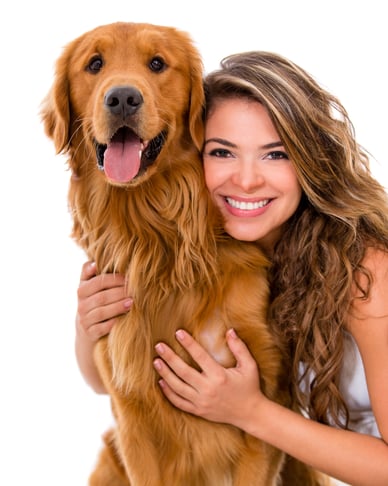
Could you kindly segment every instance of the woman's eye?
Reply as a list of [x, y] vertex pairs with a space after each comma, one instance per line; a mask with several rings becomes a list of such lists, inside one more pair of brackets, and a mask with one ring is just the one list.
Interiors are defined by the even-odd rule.
[[286, 153], [282, 151], [274, 151], [267, 154], [267, 158], [273, 160], [287, 159], [289, 158], [287, 154], [288, 153]]
[[229, 150], [220, 148], [216, 148], [218, 149], [214, 149], [209, 152], [209, 155], [215, 157], [224, 158], [231, 157], [231, 154]]

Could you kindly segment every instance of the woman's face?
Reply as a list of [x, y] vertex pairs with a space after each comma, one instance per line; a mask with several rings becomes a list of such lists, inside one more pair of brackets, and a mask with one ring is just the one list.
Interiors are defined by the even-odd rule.
[[281, 234], [283, 224], [290, 218], [297, 208], [301, 198], [302, 191], [292, 163], [289, 159], [278, 134], [264, 106], [258, 102], [247, 99], [232, 98], [216, 102], [206, 122], [203, 158], [206, 183], [213, 200], [220, 209], [225, 221], [225, 230], [234, 238], [245, 241], [257, 241], [270, 252]]

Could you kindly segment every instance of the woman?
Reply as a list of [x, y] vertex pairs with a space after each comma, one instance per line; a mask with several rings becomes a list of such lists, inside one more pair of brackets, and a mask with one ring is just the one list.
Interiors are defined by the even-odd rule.
[[[203, 158], [207, 187], [224, 217], [226, 231], [235, 239], [259, 242], [273, 263], [270, 270], [271, 298], [268, 323], [283, 341], [288, 351], [293, 396], [307, 418], [268, 400], [260, 391], [258, 368], [246, 347], [232, 329], [227, 332], [227, 342], [237, 361], [236, 368], [223, 369], [185, 331], [178, 331], [177, 338], [199, 365], [201, 372], [189, 367], [164, 342], [155, 346], [159, 357], [154, 364], [161, 377], [160, 385], [167, 398], [178, 408], [209, 420], [232, 424], [339, 480], [355, 485], [388, 485], [388, 304], [385, 291], [388, 287], [388, 205], [386, 192], [370, 174], [367, 155], [356, 142], [350, 120], [339, 101], [320, 87], [304, 70], [278, 55], [260, 52], [251, 52], [228, 57], [221, 63], [221, 69], [208, 75], [205, 82], [207, 96]], [[96, 391], [104, 391], [91, 357], [94, 342], [112, 328], [115, 316], [128, 310], [131, 306], [121, 276], [97, 276], [93, 265], [89, 263], [83, 267], [78, 295], [79, 299], [76, 348], [81, 371]]]

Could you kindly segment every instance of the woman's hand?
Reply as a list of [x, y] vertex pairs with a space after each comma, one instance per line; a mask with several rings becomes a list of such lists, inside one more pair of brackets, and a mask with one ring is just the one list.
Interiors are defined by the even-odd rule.
[[234, 330], [230, 329], [226, 335], [228, 346], [235, 357], [237, 363], [235, 367], [226, 369], [220, 365], [186, 332], [181, 330], [177, 331], [176, 336], [181, 345], [185, 348], [199, 366], [202, 371], [198, 371], [187, 364], [164, 343], [158, 343], [155, 348], [160, 358], [154, 359], [154, 366], [162, 378], [159, 383], [165, 395], [174, 405], [182, 410], [215, 422], [228, 423], [244, 429], [244, 419], [252, 408], [257, 406], [264, 397], [260, 391], [259, 382], [259, 374], [257, 365], [244, 343], [239, 339]]
[[117, 274], [96, 274], [96, 266], [94, 262], [86, 262], [82, 268], [78, 290], [78, 305], [76, 319], [77, 331], [83, 332], [93, 343], [103, 336], [109, 333], [115, 321], [115, 318], [129, 310], [132, 304], [132, 299], [128, 298], [125, 287], [125, 279], [123, 275]]
[[75, 348], [78, 365], [85, 380], [97, 393], [106, 393], [94, 361], [93, 355], [95, 343], [110, 332], [118, 316], [123, 314], [129, 310], [132, 304], [132, 299], [128, 298], [125, 286], [125, 277], [118, 274], [103, 274], [97, 275], [95, 263], [88, 262], [83, 265], [78, 290], [78, 306], [76, 318], [76, 335]]

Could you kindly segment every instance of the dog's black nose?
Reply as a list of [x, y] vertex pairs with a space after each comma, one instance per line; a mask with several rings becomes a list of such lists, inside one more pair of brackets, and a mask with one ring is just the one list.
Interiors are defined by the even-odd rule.
[[112, 114], [122, 116], [123, 119], [125, 119], [129, 116], [133, 115], [139, 108], [143, 104], [143, 99], [142, 95], [139, 90], [133, 87], [123, 86], [125, 87], [114, 87], [109, 90], [105, 95], [104, 104]]

